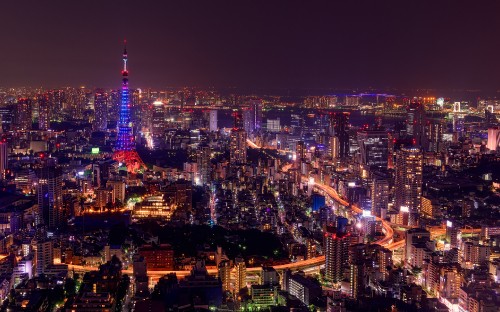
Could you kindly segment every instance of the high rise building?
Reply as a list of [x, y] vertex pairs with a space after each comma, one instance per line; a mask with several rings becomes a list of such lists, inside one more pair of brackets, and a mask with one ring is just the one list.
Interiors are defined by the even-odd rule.
[[231, 279], [231, 271], [232, 269], [231, 264], [229, 260], [223, 260], [219, 263], [218, 268], [218, 274], [222, 284], [222, 288], [224, 292], [230, 291]]
[[93, 131], [106, 131], [108, 122], [108, 97], [105, 91], [101, 89], [97, 89], [95, 93], [94, 100], [94, 112]]
[[37, 188], [38, 206], [38, 213], [36, 217], [36, 223], [45, 225], [50, 229], [54, 229], [58, 227], [62, 220], [63, 214], [62, 189], [63, 185], [62, 171], [61, 168], [47, 162], [42, 167], [38, 168], [36, 172], [38, 180]]
[[214, 132], [218, 130], [218, 111], [214, 109], [211, 109], [209, 115], [209, 130], [212, 132]]
[[246, 147], [247, 134], [245, 130], [238, 128], [232, 128], [230, 136], [230, 161], [232, 165], [239, 164], [245, 164], [247, 160], [247, 145]]
[[38, 129], [41, 130], [48, 130], [50, 126], [50, 109], [49, 104], [50, 106], [49, 100], [47, 95], [40, 95], [38, 98]]
[[360, 151], [361, 159], [361, 163], [368, 166], [375, 166], [380, 167], [387, 168], [388, 163], [389, 151], [388, 142], [389, 140], [387, 131], [373, 130], [364, 130], [358, 132], [357, 135], [358, 144]]
[[412, 147], [402, 147], [396, 154], [395, 179], [395, 206], [398, 211], [409, 213], [409, 218], [408, 225], [413, 226], [418, 224], [418, 217], [421, 207], [423, 159], [423, 155], [420, 148]]
[[348, 249], [349, 243], [348, 238], [348, 234], [342, 231], [342, 227], [326, 227], [324, 242], [325, 250], [325, 275], [326, 279], [335, 283], [341, 282], [343, 278], [343, 272], [346, 265], [348, 265]]
[[36, 272], [37, 276], [43, 274], [48, 266], [53, 264], [53, 241], [49, 239], [41, 239], [43, 240], [38, 240], [34, 242], [34, 246], [36, 257]]
[[236, 293], [240, 291], [241, 289], [246, 287], [246, 267], [245, 260], [242, 258], [236, 258], [235, 261], [235, 273], [236, 277], [235, 284], [235, 291]]
[[0, 142], [0, 179], [6, 178], [5, 177], [6, 171], [8, 167], [8, 147], [6, 142]]
[[253, 99], [248, 102], [248, 108], [243, 111], [243, 127], [248, 134], [252, 134], [256, 131], [260, 130], [262, 126], [262, 100], [258, 99]]
[[408, 107], [407, 111], [406, 130], [408, 135], [414, 139], [417, 146], [424, 147], [426, 146], [425, 125], [425, 108], [423, 104], [416, 102], [412, 102]]
[[441, 152], [443, 145], [443, 132], [444, 125], [441, 119], [428, 119], [425, 126], [425, 146], [422, 147], [427, 151], [434, 152]]
[[387, 212], [390, 192], [388, 179], [382, 176], [374, 174], [371, 184], [371, 213], [373, 216], [385, 218], [385, 213]]
[[15, 130], [22, 131], [26, 131], [31, 130], [32, 126], [32, 100], [27, 98], [20, 98], [17, 103], [15, 112], [13, 125]]
[[165, 131], [166, 127], [165, 118], [165, 110], [164, 103], [161, 101], [155, 101], [152, 106], [151, 132], [153, 136], [157, 137], [164, 136]]
[[200, 183], [204, 185], [210, 183], [211, 177], [211, 150], [209, 145], [203, 143], [199, 145], [198, 150], [198, 156], [197, 158], [198, 168], [200, 175]]
[[349, 157], [349, 132], [348, 134], [349, 126], [349, 117], [350, 113], [346, 112], [341, 113], [335, 113], [330, 116], [330, 129], [333, 129], [333, 135], [337, 137], [339, 142], [339, 157], [344, 158]]

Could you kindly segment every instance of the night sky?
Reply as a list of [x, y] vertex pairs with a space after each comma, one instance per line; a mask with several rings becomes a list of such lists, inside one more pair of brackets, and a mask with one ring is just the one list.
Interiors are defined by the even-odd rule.
[[500, 1], [404, 1], [375, 0], [371, 1], [245, 1], [241, 0], [223, 1], [208, 0], [200, 1], [179, 0], [175, 1], [49, 0], [2, 1], [0, 11], [0, 86], [42, 86], [47, 87], [70, 86], [117, 87], [120, 83], [122, 40], [128, 38], [131, 87], [162, 87], [171, 86], [273, 88], [348, 88], [363, 87], [390, 88], [436, 88], [441, 89], [462, 88], [492, 90], [500, 90]]

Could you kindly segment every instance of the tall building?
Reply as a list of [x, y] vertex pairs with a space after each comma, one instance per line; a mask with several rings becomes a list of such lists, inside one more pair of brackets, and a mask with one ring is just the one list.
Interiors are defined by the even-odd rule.
[[62, 172], [61, 168], [51, 164], [45, 164], [40, 168], [38, 168], [36, 172], [38, 180], [37, 188], [38, 208], [38, 214], [36, 217], [36, 223], [45, 225], [50, 229], [56, 229], [62, 221], [63, 213], [62, 191], [63, 183]]
[[342, 281], [344, 269], [348, 262], [348, 245], [349, 247], [348, 235], [338, 227], [327, 227], [324, 240], [325, 252], [325, 275], [326, 279], [334, 283], [338, 283]]
[[151, 133], [156, 137], [163, 136], [165, 132], [166, 127], [165, 118], [165, 110], [164, 103], [161, 101], [155, 101], [153, 104], [152, 108], [151, 129]]
[[406, 128], [407, 134], [415, 140], [415, 144], [421, 147], [426, 147], [425, 126], [425, 108], [423, 104], [417, 102], [413, 102], [408, 106], [407, 113]]
[[242, 258], [236, 258], [235, 261], [236, 280], [235, 281], [235, 291], [236, 293], [240, 291], [241, 289], [246, 287], [246, 267], [245, 260]]
[[247, 160], [247, 145], [246, 147], [247, 134], [245, 130], [238, 128], [232, 128], [230, 136], [230, 161], [232, 165], [239, 164], [245, 164]]
[[389, 151], [388, 142], [389, 140], [387, 131], [373, 130], [365, 130], [357, 132], [357, 138], [360, 151], [361, 159], [361, 163], [368, 166], [375, 166], [387, 168], [388, 163]]
[[218, 111], [215, 109], [211, 109], [209, 115], [209, 130], [212, 132], [214, 132], [218, 130]]
[[50, 109], [49, 104], [50, 106], [49, 100], [47, 95], [40, 95], [38, 98], [38, 129], [41, 130], [45, 130], [49, 129], [50, 125]]
[[426, 151], [435, 152], [441, 152], [443, 144], [443, 139], [444, 125], [442, 120], [438, 119], [428, 119], [425, 126], [425, 146], [423, 146]]
[[231, 264], [229, 260], [223, 260], [219, 263], [218, 268], [218, 274], [222, 284], [222, 288], [224, 292], [230, 291], [231, 279], [231, 271], [232, 269]]
[[348, 134], [349, 126], [349, 117], [350, 113], [346, 112], [341, 113], [335, 113], [330, 116], [330, 129], [333, 129], [333, 135], [337, 137], [339, 142], [339, 157], [344, 158], [349, 157], [349, 132]]
[[203, 144], [203, 143], [199, 145], [198, 150], [197, 160], [199, 173], [200, 173], [200, 183], [204, 185], [210, 183], [211, 177], [211, 150], [209, 145], [207, 144]]
[[146, 167], [135, 150], [135, 144], [131, 116], [131, 106], [129, 97], [128, 74], [127, 64], [128, 58], [127, 50], [125, 45], [123, 56], [122, 84], [121, 97], [120, 116], [118, 124], [118, 136], [115, 148], [114, 160], [115, 160], [121, 163], [125, 163], [129, 172], [136, 172], [141, 169]]
[[94, 112], [93, 131], [106, 131], [108, 122], [108, 97], [104, 90], [99, 89], [95, 91], [94, 100]]
[[31, 130], [32, 126], [32, 100], [27, 98], [20, 98], [17, 103], [14, 116], [14, 121], [13, 123], [15, 130], [22, 131], [26, 131]]
[[417, 225], [419, 213], [421, 209], [422, 179], [423, 155], [420, 148], [412, 147], [402, 147], [396, 154], [395, 179], [395, 206], [398, 211], [409, 213], [409, 218], [408, 225], [412, 226]]
[[0, 179], [6, 178], [5, 177], [6, 171], [8, 167], [8, 147], [6, 142], [0, 142]]
[[34, 247], [36, 256], [36, 272], [37, 276], [38, 276], [44, 273], [47, 267], [53, 264], [53, 244], [52, 240], [48, 239], [44, 239], [39, 241], [35, 241]]
[[258, 99], [253, 99], [248, 102], [248, 108], [243, 111], [243, 127], [248, 134], [252, 134], [256, 131], [260, 130], [262, 126], [262, 100]]
[[371, 213], [373, 216], [385, 218], [385, 214], [388, 208], [390, 191], [389, 186], [389, 181], [384, 177], [374, 174], [371, 184]]

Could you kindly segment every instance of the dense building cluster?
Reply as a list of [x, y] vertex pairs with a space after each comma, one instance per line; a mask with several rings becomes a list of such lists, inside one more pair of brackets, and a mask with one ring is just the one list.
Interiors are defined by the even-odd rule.
[[187, 88], [162, 90], [129, 88], [127, 64], [128, 56], [125, 50], [121, 89], [64, 88], [47, 90], [24, 88], [0, 90], [0, 295], [5, 310], [113, 311], [122, 309], [144, 311], [208, 309], [215, 310], [281, 310], [353, 311], [376, 307], [380, 310], [475, 311], [497, 311], [500, 304], [500, 153], [500, 130], [497, 118], [500, 100], [484, 98], [470, 100], [467, 94], [452, 99], [381, 94], [343, 94], [296, 97], [245, 95]]

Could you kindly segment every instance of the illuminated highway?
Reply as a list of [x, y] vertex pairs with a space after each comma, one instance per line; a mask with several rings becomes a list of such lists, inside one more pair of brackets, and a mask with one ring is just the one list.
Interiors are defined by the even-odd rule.
[[[321, 183], [314, 182], [314, 187], [322, 191], [326, 194], [332, 199], [342, 205], [346, 207], [350, 207], [354, 213], [362, 213], [362, 209], [355, 205], [351, 205], [345, 200], [341, 198], [335, 190], [331, 187]], [[397, 242], [398, 244], [392, 244], [394, 232], [389, 222], [378, 217], [375, 217], [377, 221], [381, 221], [384, 231], [385, 237], [373, 243], [386, 247], [390, 247], [395, 249], [400, 248], [396, 246], [398, 246], [404, 243]]]

